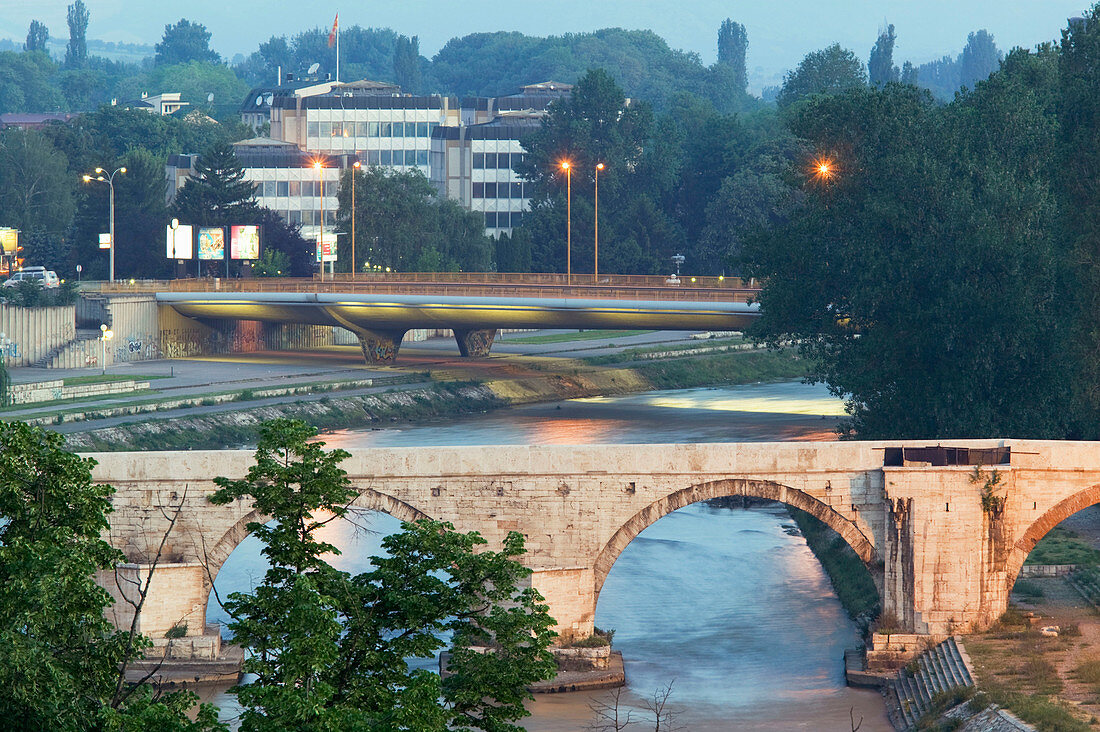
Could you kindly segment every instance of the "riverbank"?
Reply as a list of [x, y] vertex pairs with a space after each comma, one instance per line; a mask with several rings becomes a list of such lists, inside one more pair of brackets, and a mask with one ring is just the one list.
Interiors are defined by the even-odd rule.
[[514, 360], [479, 373], [476, 365], [427, 372], [428, 383], [411, 384], [375, 393], [349, 394], [327, 390], [322, 396], [307, 400], [292, 394], [251, 407], [246, 399], [217, 412], [151, 419], [97, 428], [90, 422], [85, 429], [66, 433], [66, 446], [77, 451], [214, 449], [253, 444], [261, 422], [280, 417], [300, 418], [323, 430], [416, 423], [494, 410], [502, 407], [587, 397], [619, 395], [661, 389], [739, 384], [800, 378], [806, 369], [793, 351], [756, 350], [668, 359], [620, 367], [596, 365], [573, 359]]

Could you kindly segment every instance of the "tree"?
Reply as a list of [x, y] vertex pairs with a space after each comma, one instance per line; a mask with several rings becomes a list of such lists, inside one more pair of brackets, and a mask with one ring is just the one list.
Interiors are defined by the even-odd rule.
[[[484, 222], [480, 214], [465, 210], [455, 202], [439, 196], [436, 190], [419, 171], [395, 172], [376, 167], [354, 173], [356, 196], [356, 271], [361, 271], [368, 263], [372, 267], [388, 267], [396, 271], [486, 271], [491, 265], [492, 245], [484, 233]], [[337, 226], [347, 234], [338, 244], [340, 262], [351, 262], [351, 192], [353, 168], [344, 173], [338, 195]]]
[[186, 714], [197, 698], [188, 692], [166, 694], [157, 698], [151, 686], [125, 684], [125, 664], [149, 644], [147, 640], [113, 628], [103, 614], [112, 597], [93, 580], [95, 571], [115, 567], [124, 557], [100, 537], [108, 528], [111, 487], [91, 483], [93, 461], [65, 451], [62, 436], [21, 423], [0, 423], [0, 514], [7, 520], [0, 525], [0, 714], [9, 730], [121, 730], [158, 729], [186, 732], [225, 730], [216, 720], [216, 709], [204, 704], [193, 723]]
[[68, 5], [67, 20], [70, 36], [66, 51], [65, 66], [71, 68], [82, 68], [87, 62], [87, 42], [86, 35], [89, 18], [89, 13], [83, 0], [75, 0], [74, 4]]
[[162, 41], [156, 44], [155, 64], [159, 66], [196, 62], [205, 63], [220, 63], [220, 56], [208, 46], [211, 35], [204, 25], [190, 22], [186, 19], [181, 19], [174, 25], [166, 25]]
[[300, 226], [288, 224], [285, 219], [276, 212], [267, 208], [259, 208], [258, 221], [261, 228], [261, 239], [263, 250], [260, 264], [262, 268], [261, 276], [283, 276], [306, 277], [311, 276], [316, 267], [316, 243], [307, 241], [300, 235]]
[[[513, 559], [523, 552], [522, 537], [513, 531], [501, 551], [479, 550], [486, 542], [475, 533], [456, 533], [450, 525], [428, 520], [403, 526], [403, 531], [383, 540], [389, 556], [372, 558], [374, 569], [354, 578], [328, 564], [322, 556], [339, 550], [315, 537], [318, 529], [328, 521], [345, 519], [356, 493], [339, 464], [349, 454], [341, 450], [324, 451], [315, 429], [298, 420], [274, 420], [261, 427], [255, 462], [244, 480], [215, 479], [220, 489], [210, 498], [216, 505], [249, 498], [258, 512], [274, 520], [269, 524], [254, 522], [247, 526], [263, 543], [270, 568], [254, 594], [233, 594], [225, 605], [235, 619], [229, 625], [237, 641], [251, 652], [243, 667], [257, 679], [234, 690], [243, 705], [242, 730], [392, 729], [397, 730], [520, 730], [511, 722], [525, 715], [526, 686], [553, 673], [553, 662], [547, 650], [553, 622], [536, 591], [517, 587], [530, 572]], [[447, 645], [440, 635], [451, 633], [450, 677], [443, 679], [427, 670], [410, 671], [409, 658], [429, 658]]]
[[24, 48], [25, 51], [40, 51], [44, 52], [48, 49], [46, 45], [49, 37], [48, 30], [45, 24], [37, 20], [32, 20], [30, 24]]
[[867, 77], [863, 65], [852, 51], [843, 48], [838, 44], [834, 44], [822, 50], [807, 54], [796, 69], [787, 73], [777, 99], [779, 107], [786, 107], [799, 100], [815, 94], [836, 94], [852, 88], [861, 87], [867, 85]]
[[172, 263], [166, 258], [163, 243], [168, 215], [165, 199], [166, 184], [162, 160], [145, 150], [139, 149], [126, 154], [120, 162], [128, 171], [116, 181], [116, 260], [119, 277], [164, 278], [170, 273]]
[[733, 72], [733, 87], [741, 93], [745, 93], [747, 86], [746, 55], [748, 43], [747, 31], [744, 25], [735, 22], [728, 18], [721, 25], [718, 36], [718, 63], [730, 67]]
[[249, 223], [257, 219], [258, 213], [252, 184], [244, 179], [244, 172], [235, 155], [232, 145], [227, 142], [219, 142], [202, 154], [196, 164], [195, 174], [187, 180], [177, 194], [172, 208], [181, 222], [198, 225], [223, 225]]
[[34, 52], [18, 53], [6, 51], [0, 53], [0, 113], [33, 111], [50, 112], [63, 111], [66, 107], [66, 102], [53, 80], [58, 68], [51, 58], [44, 52]]
[[983, 29], [969, 34], [967, 43], [962, 52], [959, 63], [959, 85], [972, 89], [976, 83], [985, 79], [999, 67], [1002, 55], [997, 48], [992, 35]]
[[38, 246], [27, 246], [26, 256], [45, 264], [56, 262], [57, 250], [70, 228], [75, 211], [74, 195], [75, 177], [69, 172], [67, 160], [40, 131], [12, 128], [0, 133], [0, 220], [26, 233], [40, 235], [35, 241]]
[[893, 53], [896, 37], [893, 23], [881, 30], [876, 42], [871, 51], [868, 67], [871, 86], [882, 87], [888, 83], [900, 81], [899, 69], [893, 64]]
[[409, 37], [402, 35], [397, 37], [394, 49], [394, 55], [393, 60], [395, 81], [403, 90], [409, 93], [417, 93], [420, 86], [420, 65], [419, 40], [417, 36]]

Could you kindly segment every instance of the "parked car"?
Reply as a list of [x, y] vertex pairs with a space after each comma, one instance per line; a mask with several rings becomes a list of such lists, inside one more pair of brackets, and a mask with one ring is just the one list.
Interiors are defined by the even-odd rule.
[[60, 281], [56, 273], [51, 270], [47, 270], [43, 267], [27, 267], [20, 271], [13, 273], [10, 278], [3, 282], [3, 287], [16, 287], [20, 281], [37, 281], [45, 288], [55, 288], [59, 287]]

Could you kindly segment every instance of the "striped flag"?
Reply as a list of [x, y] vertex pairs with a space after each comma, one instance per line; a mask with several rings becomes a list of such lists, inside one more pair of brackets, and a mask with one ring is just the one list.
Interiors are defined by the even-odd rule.
[[328, 47], [332, 48], [336, 41], [338, 29], [338, 12], [334, 18], [334, 22], [328, 38]]

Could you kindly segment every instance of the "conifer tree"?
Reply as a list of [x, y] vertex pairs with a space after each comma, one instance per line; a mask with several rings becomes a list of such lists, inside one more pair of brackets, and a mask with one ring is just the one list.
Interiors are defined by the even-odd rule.
[[175, 213], [182, 222], [201, 225], [221, 225], [249, 223], [258, 217], [258, 211], [252, 184], [244, 179], [244, 171], [236, 157], [232, 145], [221, 141], [208, 150], [199, 158], [194, 175], [188, 179], [177, 194], [174, 206]]

